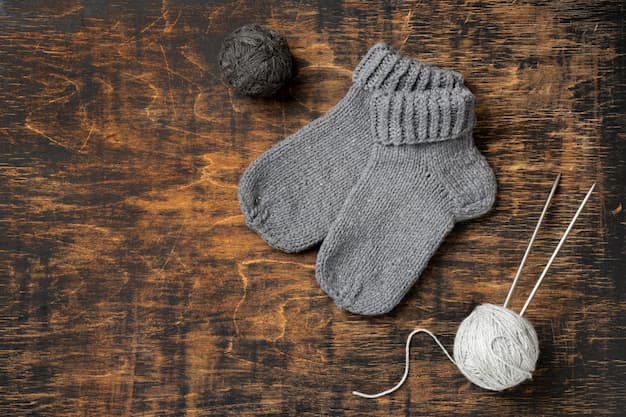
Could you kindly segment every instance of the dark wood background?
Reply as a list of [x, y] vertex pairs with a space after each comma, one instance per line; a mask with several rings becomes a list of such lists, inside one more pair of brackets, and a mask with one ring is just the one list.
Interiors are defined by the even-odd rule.
[[[624, 4], [618, 1], [502, 2], [212, 1], [0, 0], [0, 414], [7, 416], [401, 416], [485, 416], [626, 415], [626, 213], [626, 46]], [[371, 319], [340, 312], [313, 279], [316, 251], [291, 256], [271, 249], [245, 225], [235, 196], [238, 179], [248, 164], [274, 143], [329, 109], [349, 89], [351, 72], [361, 55], [377, 41], [387, 41], [411, 56], [463, 72], [477, 99], [476, 141], [497, 173], [500, 188], [494, 210], [481, 220], [456, 227], [412, 291], [391, 314]], [[451, 348], [457, 325], [480, 302], [502, 303], [554, 177], [561, 170], [562, 183], [512, 305], [519, 309], [587, 188], [596, 180], [599, 185], [528, 313], [541, 339], [541, 355], [533, 381], [501, 394], [484, 391], [470, 384], [429, 339], [414, 341], [409, 382], [396, 394], [373, 402], [350, 395], [353, 389], [371, 392], [392, 386], [402, 374], [405, 336], [416, 326], [430, 327]], [[216, 58], [222, 38], [235, 28], [256, 21], [286, 34], [299, 71], [287, 91], [271, 101], [233, 95], [220, 79]]]

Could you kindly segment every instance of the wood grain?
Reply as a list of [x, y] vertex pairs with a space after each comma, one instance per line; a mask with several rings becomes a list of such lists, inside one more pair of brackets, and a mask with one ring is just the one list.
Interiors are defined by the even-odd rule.
[[[488, 416], [623, 415], [626, 408], [626, 216], [626, 48], [624, 5], [620, 1], [506, 2], [206, 1], [0, 0], [0, 414], [8, 416], [397, 416]], [[351, 72], [361, 55], [376, 41], [386, 41], [419, 59], [461, 71], [477, 98], [476, 141], [497, 173], [500, 190], [495, 208], [486, 218], [455, 228], [407, 298], [389, 315], [369, 319], [340, 312], [318, 287], [314, 277], [315, 250], [292, 256], [271, 249], [245, 225], [236, 198], [237, 180], [249, 163], [268, 147], [329, 109], [349, 88]], [[428, 339], [414, 341], [412, 371], [406, 386], [393, 395], [373, 402], [351, 396], [352, 389], [370, 392], [391, 386], [402, 373], [404, 338], [414, 326], [428, 326], [450, 347], [458, 324], [478, 302], [502, 302], [554, 176], [560, 170], [564, 178], [512, 305], [519, 308], [586, 189], [596, 180], [599, 186], [528, 313], [541, 339], [541, 357], [533, 381], [503, 394], [489, 393], [469, 384]], [[216, 57], [221, 40], [233, 29], [250, 22], [263, 23], [286, 34], [299, 70], [289, 89], [272, 101], [235, 96], [220, 80]]]

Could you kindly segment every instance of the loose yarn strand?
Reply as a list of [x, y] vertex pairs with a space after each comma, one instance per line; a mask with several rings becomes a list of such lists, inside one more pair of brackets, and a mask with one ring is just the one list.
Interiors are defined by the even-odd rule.
[[381, 397], [394, 392], [402, 386], [408, 377], [410, 361], [410, 345], [413, 336], [419, 333], [426, 333], [435, 341], [451, 362], [456, 365], [456, 363], [452, 357], [435, 335], [427, 329], [420, 328], [412, 331], [407, 338], [405, 352], [405, 371], [400, 381], [392, 388], [376, 394], [367, 394], [353, 390], [352, 394], [364, 398], [373, 399]]
[[575, 214], [559, 242], [538, 280], [520, 312], [519, 316], [523, 316], [531, 301], [546, 275], [553, 262], [557, 255], [572, 229], [574, 225], [591, 195], [597, 183], [594, 183], [589, 190], [586, 195]]
[[523, 268], [526, 262], [539, 230], [545, 216], [549, 207], [558, 185], [561, 177], [561, 173], [559, 173], [556, 178], [553, 184], [552, 188], [548, 197], [545, 203], [542, 211], [530, 240], [520, 264], [517, 270], [513, 281], [503, 305], [504, 308], [506, 308], [511, 298], [520, 276]]

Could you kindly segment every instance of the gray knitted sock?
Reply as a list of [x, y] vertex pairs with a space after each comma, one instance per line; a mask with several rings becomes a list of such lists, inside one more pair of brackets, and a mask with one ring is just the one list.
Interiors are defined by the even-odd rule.
[[496, 194], [495, 175], [474, 144], [471, 131], [474, 125], [473, 96], [465, 87], [451, 90], [433, 90], [422, 92], [376, 93], [371, 101], [373, 143], [364, 171], [350, 192], [319, 251], [316, 268], [316, 277], [323, 290], [331, 296], [339, 307], [354, 313], [370, 315], [386, 313], [398, 304], [417, 279], [440, 244], [456, 222], [480, 216], [491, 208]]
[[350, 189], [356, 182], [367, 160], [371, 142], [369, 101], [374, 91], [421, 90], [436, 88], [454, 88], [463, 84], [462, 75], [453, 71], [445, 70], [404, 57], [386, 45], [378, 43], [368, 51], [356, 68], [353, 74], [354, 83], [344, 98], [327, 113], [271, 148], [250, 165], [240, 180], [238, 191], [241, 209], [248, 225], [273, 247], [288, 252], [297, 252], [317, 244], [324, 238]]

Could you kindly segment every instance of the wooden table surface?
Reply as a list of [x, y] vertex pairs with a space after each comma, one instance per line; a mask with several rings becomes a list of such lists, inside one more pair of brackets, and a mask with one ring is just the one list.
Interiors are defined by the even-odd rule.
[[[453, 416], [626, 415], [626, 47], [624, 4], [618, 1], [500, 2], [212, 1], [0, 0], [0, 414], [4, 416]], [[314, 277], [315, 250], [293, 256], [273, 250], [245, 225], [235, 196], [238, 179], [250, 162], [270, 146], [328, 110], [349, 89], [352, 70], [367, 48], [382, 40], [421, 60], [462, 71], [477, 100], [476, 142], [498, 175], [499, 191], [494, 211], [480, 220], [455, 227], [406, 299], [390, 314], [370, 319], [341, 312], [319, 288]], [[354, 389], [370, 392], [390, 387], [402, 376], [405, 337], [416, 326], [429, 327], [451, 348], [457, 326], [480, 302], [502, 303], [556, 173], [563, 172], [562, 182], [524, 274], [512, 308], [519, 309], [586, 190], [596, 180], [598, 187], [527, 314], [540, 338], [541, 354], [533, 380], [504, 393], [487, 392], [470, 384], [427, 337], [413, 342], [411, 371], [407, 384], [395, 394], [376, 401], [351, 396]], [[234, 95], [220, 79], [216, 56], [225, 34], [246, 23], [261, 23], [285, 33], [299, 69], [287, 92], [272, 100], [251, 99]]]

